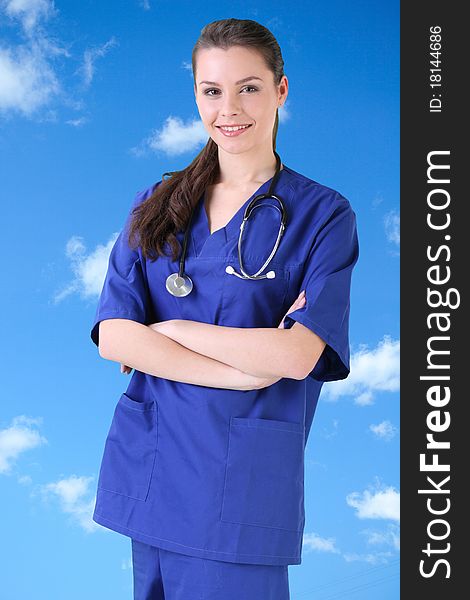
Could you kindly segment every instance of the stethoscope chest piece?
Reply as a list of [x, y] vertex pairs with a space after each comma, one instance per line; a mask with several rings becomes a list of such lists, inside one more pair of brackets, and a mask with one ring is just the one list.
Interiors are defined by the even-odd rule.
[[179, 276], [179, 273], [173, 273], [167, 277], [166, 282], [166, 288], [168, 292], [177, 297], [183, 297], [188, 295], [192, 291], [193, 287], [192, 281], [189, 276], [185, 275], [183, 277]]

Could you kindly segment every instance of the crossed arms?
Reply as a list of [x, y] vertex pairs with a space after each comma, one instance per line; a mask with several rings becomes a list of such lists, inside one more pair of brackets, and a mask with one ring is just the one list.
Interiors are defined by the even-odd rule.
[[[242, 390], [259, 389], [273, 384], [283, 378], [304, 379], [313, 368], [324, 349], [326, 343], [308, 328], [297, 322], [289, 329], [283, 329], [283, 319], [277, 328], [235, 328], [185, 320], [172, 320], [146, 325], [125, 319], [106, 319], [99, 324], [99, 353], [102, 358], [120, 363], [125, 372], [129, 372], [132, 368], [148, 374], [172, 380], [210, 387]], [[286, 314], [304, 306], [305, 296], [301, 293]]]

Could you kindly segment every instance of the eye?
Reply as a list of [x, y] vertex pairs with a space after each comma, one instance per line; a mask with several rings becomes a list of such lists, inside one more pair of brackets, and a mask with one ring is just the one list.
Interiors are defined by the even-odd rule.
[[[217, 94], [213, 94], [209, 92], [216, 92], [220, 91], [214, 88], [209, 88], [204, 91], [204, 95], [212, 96], [219, 95]], [[254, 92], [258, 91], [258, 88], [257, 87], [248, 85], [241, 89], [243, 90], [250, 89], [248, 90], [253, 90]]]

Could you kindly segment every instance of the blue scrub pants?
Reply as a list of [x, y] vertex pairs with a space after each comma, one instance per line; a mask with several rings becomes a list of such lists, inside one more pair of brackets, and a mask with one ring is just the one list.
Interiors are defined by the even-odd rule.
[[134, 589], [134, 600], [289, 600], [288, 565], [281, 566], [273, 565], [241, 564], [194, 557], [161, 549], [132, 539], [132, 550]]

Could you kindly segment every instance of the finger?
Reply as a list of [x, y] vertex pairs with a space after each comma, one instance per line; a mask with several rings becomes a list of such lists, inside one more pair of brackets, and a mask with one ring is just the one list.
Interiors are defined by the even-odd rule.
[[292, 304], [290, 308], [288, 309], [288, 313], [291, 312], [300, 306], [302, 302], [302, 298], [297, 298]]

